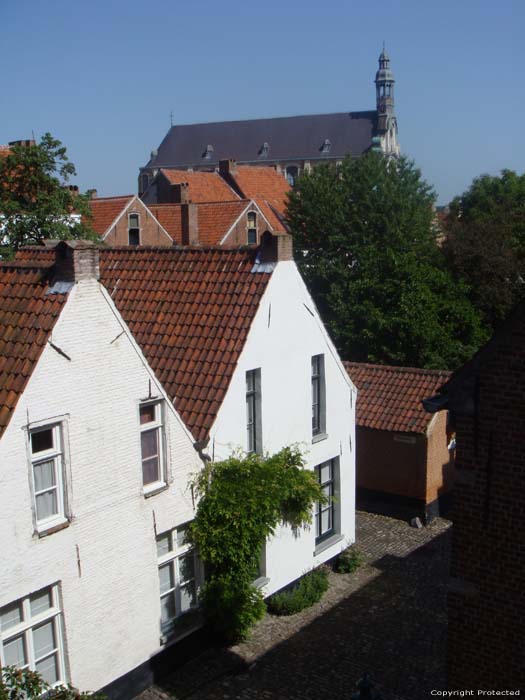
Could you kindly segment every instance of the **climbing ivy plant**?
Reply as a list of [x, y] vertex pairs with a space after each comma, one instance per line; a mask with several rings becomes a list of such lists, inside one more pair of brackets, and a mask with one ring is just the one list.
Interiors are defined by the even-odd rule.
[[307, 527], [311, 523], [313, 502], [325, 500], [313, 471], [305, 470], [303, 457], [298, 448], [288, 447], [271, 456], [251, 454], [245, 456], [235, 455], [224, 461], [207, 464], [197, 477], [194, 484], [199, 500], [196, 516], [190, 530], [190, 537], [197, 548], [206, 570], [206, 581], [201, 592], [201, 601], [206, 620], [211, 628], [220, 638], [229, 643], [245, 639], [251, 626], [264, 615], [265, 607], [261, 592], [252, 583], [257, 577], [261, 552], [265, 542], [281, 522], [295, 529]]

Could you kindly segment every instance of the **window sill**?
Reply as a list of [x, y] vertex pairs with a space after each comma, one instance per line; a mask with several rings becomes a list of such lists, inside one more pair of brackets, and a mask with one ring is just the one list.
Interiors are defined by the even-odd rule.
[[145, 498], [148, 498], [164, 491], [168, 489], [169, 485], [164, 482], [157, 482], [148, 485], [143, 488], [143, 494]]
[[320, 442], [328, 438], [328, 434], [325, 432], [321, 432], [323, 433], [319, 433], [312, 436], [312, 444], [314, 444], [318, 442]]
[[38, 537], [38, 538], [42, 538], [60, 531], [70, 526], [70, 521], [67, 519], [63, 520], [63, 521], [46, 526], [41, 526], [36, 528], [35, 533]]
[[270, 578], [262, 576], [253, 581], [253, 586], [258, 589], [261, 589], [269, 583], [270, 579]]
[[314, 557], [322, 553], [331, 547], [336, 545], [344, 539], [344, 536], [341, 534], [335, 534], [325, 540], [321, 541], [316, 547], [314, 551]]

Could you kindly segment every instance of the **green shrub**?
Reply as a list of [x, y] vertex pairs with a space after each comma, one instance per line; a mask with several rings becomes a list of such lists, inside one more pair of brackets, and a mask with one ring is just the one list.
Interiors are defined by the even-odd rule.
[[343, 551], [338, 557], [334, 567], [335, 572], [343, 574], [351, 573], [357, 569], [362, 563], [362, 553], [354, 546], [352, 546]]
[[329, 587], [327, 569], [323, 566], [308, 573], [299, 580], [293, 587], [272, 596], [267, 600], [267, 605], [269, 612], [278, 615], [291, 615], [297, 613], [319, 601]]
[[98, 693], [81, 692], [69, 685], [52, 688], [47, 684], [39, 674], [26, 668], [22, 669], [12, 666], [4, 666], [0, 671], [0, 700], [41, 700], [44, 696], [49, 700], [108, 700], [104, 694]]

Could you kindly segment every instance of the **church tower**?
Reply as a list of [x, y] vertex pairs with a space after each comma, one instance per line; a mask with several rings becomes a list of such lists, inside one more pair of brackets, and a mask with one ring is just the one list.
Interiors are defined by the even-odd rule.
[[377, 122], [377, 130], [381, 143], [381, 150], [388, 155], [399, 155], [400, 149], [397, 139], [397, 121], [394, 112], [394, 88], [395, 80], [392, 72], [390, 68], [390, 59], [383, 44], [383, 49], [379, 57], [379, 68], [375, 76], [376, 94]]

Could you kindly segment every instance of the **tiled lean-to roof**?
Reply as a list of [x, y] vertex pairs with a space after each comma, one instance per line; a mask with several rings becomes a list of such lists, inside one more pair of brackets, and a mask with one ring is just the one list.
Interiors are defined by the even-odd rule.
[[89, 222], [95, 233], [101, 236], [103, 236], [118, 217], [133, 199], [134, 195], [126, 195], [122, 196], [108, 197], [100, 198], [96, 197], [90, 201], [90, 206], [92, 217]]
[[229, 201], [239, 199], [238, 195], [229, 186], [221, 177], [217, 172], [211, 172], [199, 171], [195, 172], [183, 170], [169, 169], [162, 169], [161, 172], [171, 184], [178, 184], [187, 183], [189, 190], [189, 198], [193, 203], [207, 202]]
[[3, 434], [19, 399], [39, 359], [64, 304], [67, 294], [50, 294], [48, 283], [52, 262], [34, 262], [14, 261], [0, 263], [0, 436]]
[[443, 370], [430, 370], [349, 362], [344, 362], [346, 370], [358, 389], [357, 408], [357, 425], [363, 427], [398, 432], [425, 433], [431, 418], [422, 405], [422, 400], [436, 392], [441, 385], [450, 377], [450, 372]]
[[225, 395], [271, 273], [252, 271], [257, 250], [247, 248], [169, 248], [115, 248], [100, 250], [100, 267], [101, 279], [154, 371], [195, 440], [206, 439]]

